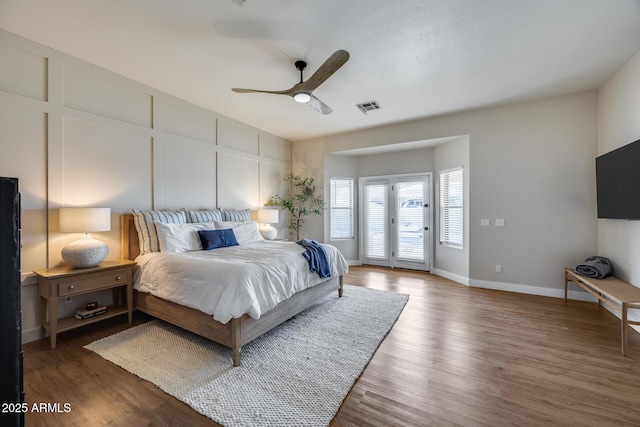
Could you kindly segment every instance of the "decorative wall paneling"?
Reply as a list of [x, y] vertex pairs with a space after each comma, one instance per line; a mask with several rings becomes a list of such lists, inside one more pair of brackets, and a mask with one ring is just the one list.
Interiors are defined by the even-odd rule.
[[[95, 236], [110, 245], [109, 258], [120, 258], [118, 215], [131, 209], [213, 208], [218, 207], [255, 208], [263, 204], [272, 192], [286, 193], [283, 179], [290, 168], [291, 143], [287, 141], [108, 71], [7, 32], [0, 30], [0, 144], [3, 154], [0, 158], [0, 174], [20, 177], [23, 204], [22, 301], [24, 339], [28, 341], [40, 338], [37, 289], [30, 273], [36, 269], [55, 266], [61, 263], [60, 250], [68, 242], [79, 236], [58, 233], [58, 208], [64, 206], [102, 206], [112, 208], [112, 230]], [[69, 315], [83, 300], [74, 298], [73, 303], [59, 308], [61, 315]], [[286, 227], [280, 226], [280, 236], [286, 235]], [[109, 298], [108, 294], [87, 297]]]

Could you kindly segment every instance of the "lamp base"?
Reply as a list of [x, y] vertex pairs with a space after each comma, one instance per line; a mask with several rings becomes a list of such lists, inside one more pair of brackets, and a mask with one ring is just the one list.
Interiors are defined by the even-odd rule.
[[259, 229], [260, 234], [262, 235], [265, 240], [273, 240], [276, 238], [277, 234], [277, 230], [272, 226], [268, 224], [264, 225], [262, 225]]
[[103, 242], [90, 237], [86, 237], [70, 243], [63, 248], [61, 254], [64, 261], [68, 264], [76, 268], [86, 268], [95, 267], [103, 261], [107, 257], [109, 250], [108, 246]]

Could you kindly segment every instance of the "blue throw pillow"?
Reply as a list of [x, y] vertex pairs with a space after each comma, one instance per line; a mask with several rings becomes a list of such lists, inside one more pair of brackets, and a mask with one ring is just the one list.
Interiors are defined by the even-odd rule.
[[202, 244], [203, 250], [210, 250], [223, 247], [234, 246], [239, 245], [234, 234], [232, 229], [225, 229], [221, 230], [197, 230]]

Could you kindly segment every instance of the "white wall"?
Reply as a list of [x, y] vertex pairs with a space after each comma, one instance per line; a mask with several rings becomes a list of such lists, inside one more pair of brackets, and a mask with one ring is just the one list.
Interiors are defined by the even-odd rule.
[[[485, 108], [473, 111], [296, 142], [292, 146], [293, 171], [309, 174], [320, 180], [324, 179], [324, 154], [344, 150], [463, 135], [469, 135], [469, 168], [471, 172], [469, 187], [469, 267], [468, 278], [471, 285], [556, 296], [562, 295], [564, 266], [573, 266], [596, 252], [596, 226], [594, 157], [596, 153], [597, 94], [592, 91], [529, 102]], [[323, 221], [309, 222], [306, 233], [323, 236]], [[480, 218], [491, 218], [491, 227], [480, 227]], [[496, 218], [505, 219], [506, 227], [494, 227]], [[502, 273], [495, 273], [495, 264], [502, 264]]]
[[434, 163], [434, 147], [427, 147], [425, 148], [399, 151], [387, 153], [373, 154], [358, 156], [357, 167], [358, 176], [362, 177], [371, 176], [377, 176], [431, 172], [433, 171]]
[[[601, 155], [640, 139], [640, 52], [638, 52], [619, 70], [609, 79], [599, 92], [598, 105], [599, 112], [598, 119], [598, 145], [597, 154]], [[640, 287], [640, 221], [628, 221], [620, 220], [598, 219], [598, 254], [609, 258], [612, 262], [616, 276], [635, 285]]]
[[[290, 142], [217, 114], [4, 31], [0, 31], [0, 175], [19, 177], [22, 196], [22, 261], [23, 283], [22, 294], [23, 328], [25, 341], [40, 338], [37, 286], [31, 271], [61, 264], [60, 249], [79, 236], [58, 233], [58, 208], [65, 206], [109, 206], [112, 211], [112, 231], [95, 235], [109, 245], [109, 259], [120, 258], [119, 216], [133, 208], [144, 209], [213, 208], [254, 208], [263, 204], [271, 193], [286, 194], [285, 176], [290, 169]], [[60, 306], [60, 311], [67, 316], [84, 303], [83, 298], [74, 298], [73, 305]], [[108, 305], [110, 292], [92, 296]], [[286, 236], [285, 218], [281, 218], [280, 235]]]
[[[357, 157], [353, 156], [334, 155], [326, 154], [324, 163], [325, 167], [324, 182], [324, 198], [327, 203], [327, 208], [330, 198], [330, 178], [353, 178], [354, 182], [354, 200], [358, 201]], [[337, 248], [350, 264], [356, 263], [359, 258], [357, 233], [359, 225], [357, 211], [354, 214], [354, 229], [355, 237], [351, 239], [330, 240], [330, 213], [327, 209], [327, 213], [324, 217], [324, 242], [328, 242]]]
[[469, 244], [469, 240], [470, 184], [473, 176], [471, 171], [469, 158], [470, 156], [469, 137], [465, 136], [450, 142], [434, 146], [434, 197], [435, 205], [439, 207], [439, 172], [458, 167], [463, 167], [464, 202], [463, 237], [463, 248], [458, 248], [439, 245], [439, 209], [434, 209], [435, 220], [434, 227], [436, 231], [435, 238], [435, 246], [432, 272], [468, 285], [469, 271]]
[[[329, 178], [334, 177], [352, 177], [356, 180], [354, 184], [356, 189], [355, 200], [358, 201], [358, 177], [381, 176], [399, 174], [432, 172], [434, 152], [432, 147], [425, 148], [406, 150], [386, 153], [368, 154], [329, 154], [325, 156], [324, 166], [325, 186], [325, 199], [329, 201]], [[350, 263], [356, 263], [360, 261], [358, 224], [357, 218], [355, 224], [355, 239], [329, 241], [329, 215], [325, 215], [325, 233], [324, 237], [325, 241], [337, 247]], [[356, 219], [358, 215], [357, 209], [355, 213]]]

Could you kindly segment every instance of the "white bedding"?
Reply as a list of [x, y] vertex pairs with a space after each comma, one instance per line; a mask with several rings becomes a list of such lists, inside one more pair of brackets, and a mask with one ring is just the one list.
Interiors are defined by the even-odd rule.
[[[226, 247], [208, 251], [194, 251], [182, 253], [150, 253], [139, 256], [136, 260], [139, 266], [135, 280], [134, 288], [141, 292], [149, 292], [156, 296], [212, 315], [215, 320], [225, 323], [246, 313], [255, 319], [296, 293], [329, 279], [321, 279], [317, 273], [310, 273], [308, 263], [302, 255], [304, 248], [294, 242], [271, 241], [263, 240], [238, 246]], [[348, 273], [348, 263], [334, 246], [323, 244], [328, 254], [333, 277]]]

